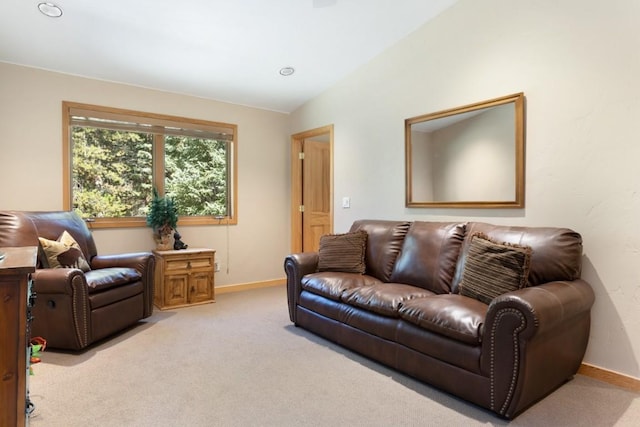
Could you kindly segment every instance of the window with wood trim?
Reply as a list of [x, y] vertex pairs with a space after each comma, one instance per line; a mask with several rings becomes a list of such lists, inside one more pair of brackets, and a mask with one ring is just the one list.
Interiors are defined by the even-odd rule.
[[63, 102], [64, 194], [64, 207], [74, 210], [94, 227], [146, 226], [146, 213], [155, 188], [160, 194], [174, 198], [180, 216], [179, 225], [214, 224], [237, 224], [237, 125], [68, 102]]

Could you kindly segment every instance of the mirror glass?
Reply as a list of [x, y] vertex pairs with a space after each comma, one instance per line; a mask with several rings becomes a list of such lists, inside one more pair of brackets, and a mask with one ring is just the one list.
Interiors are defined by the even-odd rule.
[[405, 120], [406, 194], [406, 207], [524, 208], [524, 93], [519, 93], [503, 97], [412, 118]]

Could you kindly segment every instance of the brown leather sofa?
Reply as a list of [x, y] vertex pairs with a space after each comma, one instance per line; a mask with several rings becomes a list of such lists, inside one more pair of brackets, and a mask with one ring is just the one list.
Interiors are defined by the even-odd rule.
[[[477, 222], [453, 223], [360, 220], [353, 224], [351, 231], [363, 230], [367, 232], [365, 274], [326, 271], [318, 272], [318, 253], [290, 254], [285, 260], [290, 319], [294, 324], [407, 374], [494, 412], [505, 418], [511, 418], [550, 393], [576, 374], [585, 352], [590, 331], [590, 310], [594, 301], [594, 294], [589, 284], [580, 279], [582, 250], [582, 240], [579, 234], [565, 228], [533, 228], [500, 226]], [[470, 237], [479, 232], [491, 240], [527, 246], [532, 250], [526, 287], [497, 296], [488, 304], [458, 293], [469, 253]]]
[[39, 237], [55, 241], [66, 230], [78, 244], [91, 269], [85, 272], [78, 268], [44, 268], [42, 247], [38, 254], [38, 267], [32, 277], [33, 289], [36, 293], [36, 303], [32, 310], [31, 336], [40, 336], [46, 339], [48, 347], [71, 350], [81, 350], [93, 343], [126, 328], [151, 315], [153, 310], [153, 285], [155, 260], [152, 254], [147, 252], [112, 255], [98, 255], [92, 235], [85, 223], [76, 213], [64, 211], [41, 212], [0, 211], [0, 247], [19, 246], [39, 246]]

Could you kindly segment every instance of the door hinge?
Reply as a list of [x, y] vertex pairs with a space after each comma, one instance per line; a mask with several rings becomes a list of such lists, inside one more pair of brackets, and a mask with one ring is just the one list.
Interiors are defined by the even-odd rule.
[[304, 160], [305, 155], [304, 152], [299, 152], [299, 160]]
[[299, 207], [299, 211], [303, 213], [304, 213], [304, 205], [300, 205]]

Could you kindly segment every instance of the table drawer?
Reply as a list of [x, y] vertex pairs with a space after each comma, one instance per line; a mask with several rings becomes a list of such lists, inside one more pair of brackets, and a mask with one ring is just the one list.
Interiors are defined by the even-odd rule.
[[165, 269], [166, 272], [175, 271], [179, 271], [195, 269], [213, 269], [213, 257], [204, 255], [202, 256], [193, 256], [188, 258], [182, 259], [170, 259], [166, 260]]

